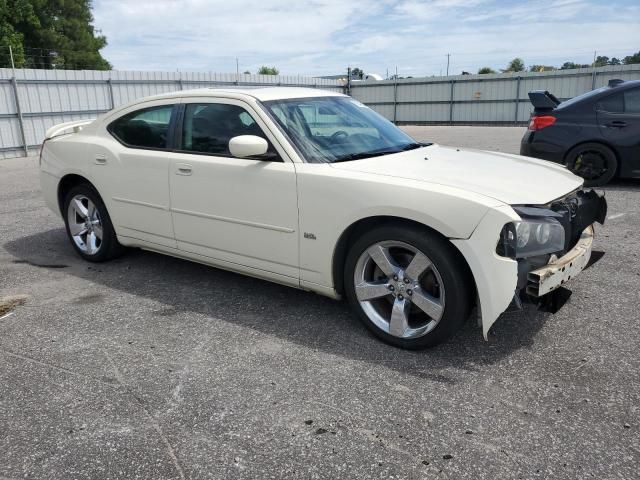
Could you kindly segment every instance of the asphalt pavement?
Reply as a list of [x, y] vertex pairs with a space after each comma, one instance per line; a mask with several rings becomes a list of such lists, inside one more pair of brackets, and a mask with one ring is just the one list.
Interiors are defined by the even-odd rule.
[[[35, 158], [0, 160], [0, 302], [8, 306], [0, 315], [0, 479], [369, 479], [463, 479], [567, 478], [636, 479], [640, 470], [640, 248], [640, 181], [620, 181], [605, 189], [610, 213], [605, 227], [597, 228], [595, 249], [605, 255], [571, 282], [572, 297], [555, 315], [529, 307], [502, 315], [487, 343], [472, 320], [446, 344], [421, 352], [402, 351], [375, 340], [345, 305], [317, 295], [153, 253], [135, 251], [107, 264], [84, 263], [71, 249], [60, 218], [46, 208], [41, 197]], [[463, 127], [406, 127], [416, 139], [516, 153], [523, 128]]]

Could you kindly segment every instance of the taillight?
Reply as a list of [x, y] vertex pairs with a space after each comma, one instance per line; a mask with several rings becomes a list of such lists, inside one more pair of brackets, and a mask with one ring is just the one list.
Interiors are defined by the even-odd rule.
[[529, 123], [528, 129], [532, 131], [537, 131], [552, 125], [556, 122], [556, 117], [548, 115], [543, 116], [532, 116]]

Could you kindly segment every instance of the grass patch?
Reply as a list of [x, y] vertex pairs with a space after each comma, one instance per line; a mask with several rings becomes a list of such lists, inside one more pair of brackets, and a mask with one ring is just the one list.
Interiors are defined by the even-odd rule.
[[12, 296], [0, 298], [0, 318], [12, 311], [17, 307], [26, 303], [26, 295], [15, 295], [17, 296]]

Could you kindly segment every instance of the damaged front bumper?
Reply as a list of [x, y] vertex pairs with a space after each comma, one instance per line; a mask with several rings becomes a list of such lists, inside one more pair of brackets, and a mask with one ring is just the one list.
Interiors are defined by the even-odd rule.
[[540, 297], [547, 294], [556, 289], [579, 274], [588, 265], [591, 255], [594, 233], [594, 227], [591, 225], [583, 231], [577, 244], [568, 252], [560, 258], [554, 260], [545, 266], [529, 272], [527, 276], [528, 283], [526, 287], [526, 293], [533, 297]]
[[552, 211], [560, 215], [559, 219], [565, 231], [566, 242], [564, 251], [556, 254], [522, 261], [519, 267], [519, 287], [530, 297], [539, 298], [552, 292], [579, 274], [588, 264], [591, 257], [594, 235], [594, 223], [604, 224], [607, 212], [607, 204], [605, 198], [592, 190], [587, 191], [581, 190], [546, 206]]

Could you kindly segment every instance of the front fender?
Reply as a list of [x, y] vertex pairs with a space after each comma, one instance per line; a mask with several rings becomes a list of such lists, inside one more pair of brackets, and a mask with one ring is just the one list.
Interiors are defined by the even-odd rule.
[[405, 179], [332, 169], [329, 165], [317, 164], [296, 164], [299, 196], [300, 274], [302, 282], [333, 289], [333, 257], [341, 237], [350, 226], [363, 219], [378, 217], [394, 217], [413, 221], [431, 228], [448, 238], [466, 239], [470, 237], [483, 217], [498, 201], [480, 195], [446, 186]]
[[471, 236], [467, 239], [451, 239], [452, 243], [457, 247], [467, 261], [475, 280], [479, 301], [478, 307], [482, 322], [483, 335], [486, 340], [490, 328], [510, 304], [516, 291], [518, 276], [517, 262], [509, 258], [499, 256], [496, 252], [496, 248], [500, 232], [505, 224], [520, 219], [510, 206], [505, 205], [490, 210], [484, 217]]

